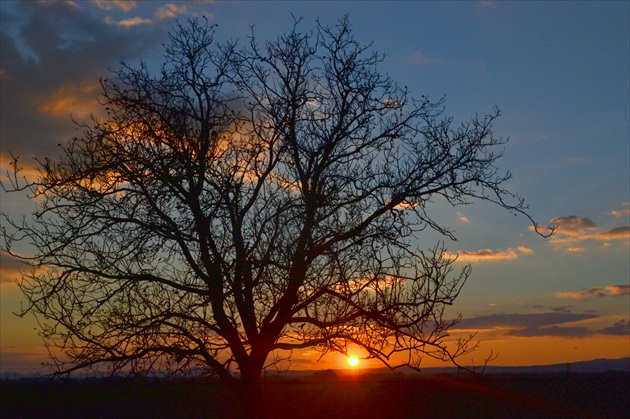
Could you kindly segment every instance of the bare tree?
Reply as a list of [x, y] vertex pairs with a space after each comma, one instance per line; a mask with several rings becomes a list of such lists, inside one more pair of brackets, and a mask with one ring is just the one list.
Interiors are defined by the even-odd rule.
[[50, 345], [61, 348], [64, 358], [54, 358], [59, 373], [105, 364], [111, 370], [187, 372], [203, 370], [251, 389], [258, 385], [263, 369], [303, 348], [345, 353], [351, 344], [393, 368], [402, 364], [416, 366], [420, 355], [454, 361], [474, 348], [475, 342], [468, 339], [447, 344], [448, 330], [460, 320], [446, 318], [444, 308], [452, 304], [470, 273], [469, 266], [453, 275], [453, 262], [441, 245], [420, 251], [417, 239], [428, 228], [453, 238], [449, 228], [438, 223], [428, 211], [437, 196], [456, 206], [476, 200], [488, 201], [529, 218], [522, 199], [503, 188], [511, 174], [499, 172], [495, 164], [506, 140], [493, 136], [492, 125], [498, 110], [455, 127], [443, 114], [443, 102], [414, 98], [376, 68], [383, 57], [355, 40], [347, 18], [330, 27], [318, 23], [314, 32], [299, 32], [298, 25], [272, 42], [258, 43], [253, 34], [245, 44], [213, 42], [214, 27], [202, 20], [179, 24], [171, 34], [160, 73], [153, 77], [145, 64], [133, 67], [122, 62], [113, 79], [101, 80], [106, 117], [85, 124], [83, 134], [62, 146], [64, 157], [39, 161], [39, 178], [25, 185], [19, 182], [17, 168], [3, 187], [13, 190], [29, 189], [37, 205], [33, 221], [17, 221], [5, 216], [4, 248], [11, 252], [16, 242], [29, 241], [37, 251], [29, 261], [35, 269], [18, 281], [31, 311], [41, 320], [43, 336]]

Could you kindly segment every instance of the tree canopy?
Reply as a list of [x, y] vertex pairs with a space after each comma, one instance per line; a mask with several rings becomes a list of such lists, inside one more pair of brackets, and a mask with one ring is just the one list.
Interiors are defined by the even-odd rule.
[[324, 354], [354, 345], [393, 368], [401, 364], [416, 366], [423, 355], [453, 361], [476, 346], [469, 339], [447, 344], [448, 331], [460, 318], [447, 318], [444, 309], [453, 303], [470, 273], [470, 267], [454, 273], [454, 262], [439, 243], [428, 249], [419, 248], [419, 236], [429, 228], [451, 238], [452, 232], [433, 218], [429, 208], [438, 197], [456, 205], [482, 200], [528, 217], [523, 200], [504, 188], [510, 174], [496, 167], [506, 140], [493, 135], [492, 122], [500, 115], [497, 109], [456, 126], [444, 113], [443, 101], [414, 97], [377, 68], [384, 57], [356, 40], [346, 17], [331, 27], [318, 23], [313, 31], [300, 31], [300, 22], [274, 40], [260, 43], [253, 34], [244, 42], [214, 42], [215, 27], [200, 19], [176, 25], [164, 50], [164, 64], [155, 76], [144, 62], [134, 67], [123, 62], [112, 78], [102, 79], [102, 103], [107, 115], [84, 124], [82, 134], [62, 145], [63, 158], [39, 160], [39, 177], [26, 185], [20, 184], [17, 170], [4, 188], [18, 190], [28, 188], [37, 205], [33, 220], [17, 221], [6, 216], [3, 247], [11, 252], [16, 242], [30, 241], [36, 250], [34, 257], [22, 257], [35, 268], [18, 282], [28, 302], [25, 312], [35, 313], [41, 321], [43, 337], [64, 354], [56, 359], [58, 371], [68, 371], [105, 364], [113, 371], [209, 372], [228, 381], [257, 382], [263, 369], [289, 357], [293, 349], [313, 348]]

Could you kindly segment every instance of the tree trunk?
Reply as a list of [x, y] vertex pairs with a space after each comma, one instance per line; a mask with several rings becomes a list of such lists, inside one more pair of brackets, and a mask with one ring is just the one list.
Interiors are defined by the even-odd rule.
[[264, 403], [262, 397], [262, 382], [261, 378], [262, 368], [255, 367], [245, 368], [241, 370], [241, 378], [237, 388], [239, 396], [243, 403], [244, 410], [247, 415], [247, 417], [255, 419], [263, 419], [267, 417]]

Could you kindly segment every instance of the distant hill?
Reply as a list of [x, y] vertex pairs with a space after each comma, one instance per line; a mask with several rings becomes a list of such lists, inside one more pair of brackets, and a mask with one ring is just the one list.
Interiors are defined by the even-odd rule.
[[[594, 373], [614, 371], [630, 372], [630, 357], [616, 359], [597, 359], [593, 360], [576, 362], [547, 365], [519, 366], [496, 366], [488, 365], [485, 369], [485, 374], [518, 373], [557, 373], [561, 372], [580, 373]], [[445, 368], [428, 368], [420, 370], [426, 373], [434, 373], [457, 372], [457, 368], [453, 367], [447, 367]]]
[[[630, 372], [630, 357], [618, 359], [599, 359], [569, 363], [546, 365], [520, 366], [497, 366], [487, 365], [484, 371], [485, 374], [499, 374], [554, 373], [598, 373], [614, 371], [619, 372]], [[419, 374], [454, 374], [458, 372], [458, 367], [437, 367], [433, 368], [421, 368]], [[360, 374], [391, 374], [390, 370], [386, 368], [375, 368], [373, 369], [364, 369], [360, 370]], [[317, 371], [307, 371], [297, 370], [295, 371], [290, 371], [279, 375], [299, 375], [310, 374]], [[401, 368], [396, 371], [403, 374], [416, 374], [419, 372], [409, 368]], [[342, 374], [353, 374], [352, 370], [337, 370]], [[477, 367], [476, 371], [481, 372], [481, 368]]]
[[[630, 357], [616, 359], [598, 359], [587, 361], [547, 365], [521, 366], [486, 366], [483, 372], [487, 374], [516, 374], [539, 373], [598, 373], [614, 371], [619, 372], [630, 372]], [[420, 372], [409, 368], [402, 368], [395, 371], [404, 374], [454, 374], [458, 372], [458, 367], [438, 367], [434, 368], [421, 368]], [[347, 369], [343, 370], [325, 370], [340, 375], [357, 374], [364, 375], [368, 374], [381, 375], [388, 375], [392, 372], [386, 368], [373, 368], [356, 370]], [[309, 376], [315, 374], [322, 374], [322, 370], [290, 370], [285, 372], [268, 371], [265, 375], [286, 377], [299, 376]], [[21, 374], [14, 372], [5, 372], [0, 375], [0, 379], [7, 380], [15, 380], [37, 378], [38, 375]], [[91, 377], [91, 374], [84, 374], [74, 377], [79, 378]], [[476, 371], [481, 372], [479, 366]]]

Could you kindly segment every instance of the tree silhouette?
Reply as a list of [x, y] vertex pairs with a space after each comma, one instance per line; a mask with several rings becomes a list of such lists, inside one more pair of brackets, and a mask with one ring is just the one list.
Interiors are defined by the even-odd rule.
[[415, 244], [423, 231], [431, 229], [451, 238], [453, 233], [430, 215], [431, 202], [439, 197], [455, 205], [482, 199], [529, 218], [522, 199], [503, 188], [511, 174], [499, 172], [495, 164], [506, 140], [493, 136], [492, 125], [498, 110], [453, 128], [452, 119], [443, 117], [443, 102], [411, 98], [408, 92], [376, 69], [383, 57], [355, 40], [346, 17], [330, 28], [318, 23], [313, 32], [299, 32], [299, 23], [273, 41], [258, 43], [253, 33], [242, 47], [236, 42], [217, 44], [213, 39], [215, 28], [203, 19], [176, 25], [165, 48], [164, 63], [156, 77], [144, 63], [132, 67], [123, 61], [112, 79], [101, 80], [106, 116], [84, 125], [82, 135], [65, 143], [61, 158], [39, 160], [39, 175], [36, 181], [21, 183], [17, 167], [5, 189], [30, 190], [37, 206], [33, 221], [17, 221], [5, 216], [4, 248], [11, 253], [16, 242], [29, 241], [37, 250], [33, 258], [21, 257], [35, 268], [18, 282], [28, 302], [23, 314], [33, 312], [40, 318], [44, 339], [64, 355], [54, 358], [56, 371], [63, 373], [104, 364], [112, 371], [208, 372], [248, 389], [257, 388], [263, 369], [290, 357], [292, 349], [312, 348], [324, 354], [354, 345], [393, 368], [402, 364], [417, 366], [421, 355], [454, 361], [476, 347], [470, 338], [447, 344], [447, 332], [460, 318], [447, 319], [444, 308], [452, 304], [470, 273], [469, 266], [454, 275], [452, 262], [441, 245], [422, 251]]

